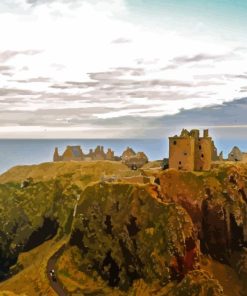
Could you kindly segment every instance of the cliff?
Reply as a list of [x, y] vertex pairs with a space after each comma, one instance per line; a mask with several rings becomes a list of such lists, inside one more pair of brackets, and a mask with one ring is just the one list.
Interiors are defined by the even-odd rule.
[[201, 253], [209, 255], [214, 259], [228, 265], [236, 269], [242, 279], [246, 278], [247, 274], [246, 264], [247, 230], [247, 166], [243, 165], [225, 165], [223, 164], [210, 172], [200, 174], [185, 172], [178, 172], [174, 170], [165, 171], [157, 175], [163, 200], [168, 202], [174, 202], [182, 206], [190, 216], [197, 231], [197, 236], [200, 241]]
[[[79, 162], [57, 163], [49, 163], [33, 166], [16, 167], [0, 176], [0, 259], [3, 263], [0, 268], [2, 279], [11, 272], [19, 272], [16, 276], [0, 284], [0, 291], [10, 291], [17, 294], [36, 295], [47, 293], [50, 289], [44, 270], [48, 259], [61, 244], [61, 240], [69, 240], [68, 246], [56, 265], [59, 278], [71, 293], [78, 291], [84, 294], [117, 295], [190, 295], [188, 291], [193, 291], [195, 296], [212, 295], [240, 295], [240, 291], [246, 294], [245, 280], [247, 275], [246, 230], [247, 210], [247, 164], [215, 166], [210, 172], [191, 173], [172, 170], [162, 171], [155, 166], [134, 172], [128, 169], [125, 165], [115, 162], [100, 162], [87, 163]], [[141, 174], [152, 177], [156, 184], [138, 184], [128, 182], [129, 177]], [[108, 182], [101, 176], [113, 176], [119, 177]], [[78, 202], [76, 216], [73, 220], [73, 213]], [[31, 266], [38, 266], [36, 275]], [[23, 256], [28, 259], [28, 264], [22, 260]]]
[[197, 250], [193, 230], [193, 226], [189, 217], [182, 208], [173, 204], [165, 204], [150, 195], [150, 186], [142, 186], [123, 184], [98, 184], [86, 189], [82, 196], [70, 240], [70, 244], [78, 246], [84, 256], [79, 269], [87, 270], [89, 264], [92, 268], [88, 272], [93, 276], [95, 270], [111, 286], [117, 286], [123, 289], [129, 288], [135, 280], [141, 278], [149, 282], [155, 281], [168, 282], [170, 278], [176, 279], [184, 276], [187, 271], [193, 269], [196, 264]]

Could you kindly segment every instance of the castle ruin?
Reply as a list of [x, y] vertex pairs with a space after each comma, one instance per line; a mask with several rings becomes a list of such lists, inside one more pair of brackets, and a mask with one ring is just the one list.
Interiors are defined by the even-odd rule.
[[120, 160], [120, 158], [115, 156], [113, 151], [109, 148], [105, 154], [103, 146], [97, 146], [95, 150], [91, 149], [90, 149], [88, 154], [85, 154], [82, 150], [80, 146], [67, 146], [67, 147], [63, 154], [59, 155], [58, 149], [56, 146], [54, 153], [53, 160], [54, 162], [61, 161], [80, 161], [101, 160], [108, 160], [113, 161]]
[[237, 146], [234, 146], [231, 151], [228, 155], [228, 156], [227, 160], [230, 161], [238, 162], [242, 162], [246, 163], [247, 161], [247, 154], [246, 152], [242, 152]]
[[128, 147], [127, 148], [123, 153], [121, 157], [123, 163], [127, 165], [127, 166], [132, 168], [134, 167], [139, 168], [143, 166], [144, 164], [148, 163], [148, 158], [144, 152], [140, 152], [136, 153], [132, 148]]
[[200, 131], [196, 129], [189, 131], [184, 128], [179, 136], [169, 137], [169, 168], [188, 171], [209, 171], [211, 168], [211, 162], [217, 159], [217, 150], [211, 137], [209, 137], [209, 133], [207, 129], [203, 131], [203, 137], [200, 137]]

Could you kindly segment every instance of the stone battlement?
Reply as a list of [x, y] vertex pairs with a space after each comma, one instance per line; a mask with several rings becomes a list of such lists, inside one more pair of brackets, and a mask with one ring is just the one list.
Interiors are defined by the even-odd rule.
[[113, 151], [109, 148], [105, 154], [104, 150], [104, 146], [97, 146], [94, 151], [92, 148], [87, 155], [82, 150], [80, 146], [67, 146], [67, 147], [63, 154], [59, 155], [58, 149], [56, 146], [54, 153], [53, 160], [54, 162], [61, 161], [76, 161], [97, 160], [109, 160], [113, 161], [120, 160], [120, 158], [115, 156]]
[[59, 154], [57, 146], [55, 149], [53, 157], [53, 162], [64, 161], [82, 161], [101, 160], [118, 161], [122, 160], [123, 163], [130, 167], [134, 166], [137, 168], [141, 167], [148, 162], [148, 159], [144, 152], [140, 152], [136, 153], [133, 149], [129, 147], [123, 152], [121, 157], [115, 155], [114, 151], [112, 149], [108, 148], [107, 152], [104, 152], [104, 146], [97, 146], [94, 150], [90, 149], [88, 154], [85, 154], [82, 150], [80, 146], [67, 146], [67, 147], [62, 155]]

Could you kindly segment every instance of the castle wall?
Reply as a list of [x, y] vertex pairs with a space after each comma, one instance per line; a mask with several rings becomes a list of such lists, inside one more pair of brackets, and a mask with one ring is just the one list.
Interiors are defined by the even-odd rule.
[[[84, 156], [83, 158], [83, 153], [80, 147], [78, 146], [74, 147], [68, 146], [67, 147], [65, 151], [62, 156], [62, 160], [65, 161], [79, 161], [83, 160]], [[76, 156], [75, 153], [73, 153], [73, 149], [74, 149], [78, 150], [76, 152]]]
[[106, 154], [106, 160], [114, 160], [114, 152], [110, 149], [109, 148]]
[[205, 138], [200, 138], [198, 142], [196, 143], [195, 152], [195, 170], [198, 171], [208, 171], [211, 169], [212, 153], [212, 139], [209, 137]]
[[104, 147], [102, 146], [97, 146], [95, 150], [91, 149], [90, 150], [88, 154], [84, 154], [80, 146], [67, 146], [67, 147], [63, 154], [59, 156], [58, 149], [56, 146], [53, 156], [53, 160], [54, 162], [61, 161], [85, 161], [100, 160], [104, 160], [117, 161], [121, 160], [120, 157], [115, 157], [114, 155], [114, 151], [113, 151], [109, 148], [106, 154], [104, 151]]
[[194, 166], [195, 144], [195, 139], [191, 137], [184, 138], [180, 137], [173, 137], [169, 138], [169, 168], [172, 168], [180, 170], [185, 170], [192, 171], [194, 170]]

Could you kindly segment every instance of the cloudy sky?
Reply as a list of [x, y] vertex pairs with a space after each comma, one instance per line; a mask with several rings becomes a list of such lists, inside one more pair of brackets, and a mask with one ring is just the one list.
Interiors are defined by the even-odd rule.
[[178, 130], [182, 127], [192, 128], [209, 127], [217, 137], [236, 137], [240, 138], [247, 133], [247, 36], [245, 31], [247, 23], [247, 4], [245, 0], [70, 0], [0, 0], [0, 138], [94, 138], [163, 137]]

